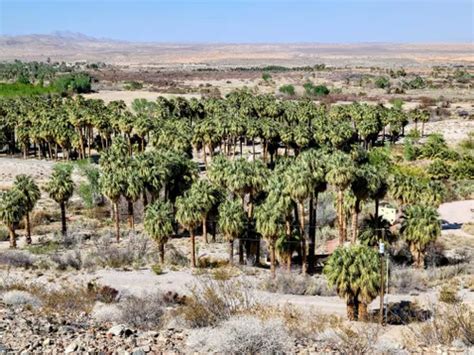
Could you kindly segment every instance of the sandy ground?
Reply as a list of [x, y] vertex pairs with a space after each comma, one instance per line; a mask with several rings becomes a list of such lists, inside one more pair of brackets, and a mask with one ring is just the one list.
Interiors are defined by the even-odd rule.
[[50, 175], [55, 162], [46, 160], [28, 159], [0, 157], [0, 189], [5, 189], [10, 187], [13, 182], [14, 177], [19, 174], [26, 174], [30, 175], [39, 183], [46, 181]]
[[[447, 143], [452, 146], [457, 144], [460, 141], [467, 138], [469, 132], [474, 132], [474, 121], [465, 120], [461, 119], [449, 119], [451, 120], [446, 120], [434, 122], [429, 122], [425, 124], [424, 130], [424, 134], [427, 135], [433, 133], [442, 133]], [[415, 124], [410, 124], [405, 128], [405, 132], [409, 132], [410, 130], [415, 128]], [[418, 129], [421, 129], [421, 124], [418, 124]]]
[[101, 90], [101, 92], [82, 95], [86, 98], [91, 99], [101, 99], [107, 103], [111, 101], [118, 100], [122, 100], [128, 105], [126, 106], [131, 106], [132, 102], [136, 99], [146, 99], [152, 101], [156, 100], [160, 96], [164, 97], [169, 98], [180, 96], [189, 99], [194, 97], [196, 98], [200, 98], [200, 95], [192, 94], [182, 94], [176, 95], [164, 93], [149, 91], [123, 91]]

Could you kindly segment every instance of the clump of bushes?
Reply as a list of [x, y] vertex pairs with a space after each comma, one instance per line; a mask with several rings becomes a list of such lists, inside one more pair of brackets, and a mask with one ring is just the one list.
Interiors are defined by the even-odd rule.
[[284, 294], [307, 295], [316, 296], [314, 295], [323, 296], [332, 296], [336, 295], [335, 290], [329, 287], [325, 278], [320, 276], [295, 276], [288, 273], [283, 273], [278, 275], [275, 279], [268, 279], [263, 282], [261, 286], [265, 291]]
[[293, 85], [289, 84], [285, 85], [283, 85], [279, 88], [279, 92], [286, 95], [290, 96], [294, 96], [295, 94], [295, 89]]
[[188, 338], [187, 345], [190, 349], [198, 349], [205, 352], [214, 352], [226, 354], [255, 354], [259, 353], [268, 354], [275, 354], [284, 353], [290, 350], [290, 345], [292, 341], [287, 332], [282, 322], [274, 319], [264, 321], [253, 316], [237, 316], [229, 319], [223, 322], [217, 328], [206, 328], [194, 330]]
[[201, 278], [192, 289], [190, 296], [186, 298], [185, 304], [179, 310], [179, 314], [190, 328], [196, 328], [213, 326], [225, 320], [230, 319], [233, 315], [245, 313], [250, 313], [259, 304], [251, 291], [238, 281], [219, 281], [206, 278]]
[[330, 90], [324, 85], [318, 85], [316, 86], [310, 82], [303, 84], [305, 91], [308, 96], [325, 96], [329, 94]]
[[40, 300], [36, 297], [28, 292], [20, 290], [14, 290], [6, 292], [2, 295], [2, 299], [5, 305], [10, 306], [22, 306], [39, 307], [41, 304]]

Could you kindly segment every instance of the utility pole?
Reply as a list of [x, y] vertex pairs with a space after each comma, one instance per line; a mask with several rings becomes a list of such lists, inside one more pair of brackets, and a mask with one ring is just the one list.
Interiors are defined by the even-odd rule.
[[381, 325], [384, 325], [384, 243], [383, 241], [379, 243], [380, 265], [380, 278], [381, 276], [380, 283], [380, 301], [379, 320]]

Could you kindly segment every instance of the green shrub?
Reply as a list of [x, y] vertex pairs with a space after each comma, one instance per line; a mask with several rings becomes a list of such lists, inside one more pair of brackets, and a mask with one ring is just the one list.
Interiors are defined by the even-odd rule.
[[303, 86], [307, 95], [310, 96], [324, 96], [329, 94], [330, 90], [324, 85], [319, 85], [315, 86], [311, 83], [309, 82], [303, 85]]
[[279, 88], [279, 92], [290, 96], [294, 96], [295, 94], [295, 89], [293, 85], [289, 84], [285, 85], [283, 85]]
[[410, 161], [415, 161], [419, 154], [418, 152], [418, 149], [413, 143], [411, 139], [406, 139], [404, 143], [403, 150], [403, 155], [405, 160]]
[[430, 175], [432, 179], [439, 180], [444, 180], [449, 179], [450, 175], [450, 166], [443, 160], [439, 159], [435, 159], [429, 166], [427, 170], [428, 174]]
[[129, 81], [125, 83], [124, 88], [126, 90], [132, 91], [141, 89], [143, 88], [143, 84], [139, 82], [135, 81]]
[[151, 270], [157, 275], [159, 275], [163, 274], [163, 272], [162, 265], [160, 264], [154, 264], [151, 266]]
[[79, 93], [87, 93], [91, 91], [91, 78], [88, 74], [84, 73], [79, 73], [75, 74], [69, 74], [58, 77], [54, 82], [53, 85], [59, 92], [65, 93], [70, 92]]
[[474, 157], [470, 155], [465, 155], [462, 159], [455, 162], [452, 167], [451, 172], [453, 177], [458, 180], [467, 180], [474, 179]]
[[389, 78], [388, 78], [384, 76], [377, 77], [374, 83], [377, 88], [385, 89], [390, 87], [390, 82]]
[[263, 73], [262, 74], [262, 79], [266, 82], [270, 81], [272, 78], [272, 77], [269, 73], [265, 72]]

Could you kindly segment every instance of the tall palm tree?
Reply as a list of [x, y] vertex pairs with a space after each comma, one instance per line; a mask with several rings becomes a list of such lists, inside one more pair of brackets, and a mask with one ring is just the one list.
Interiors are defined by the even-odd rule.
[[441, 223], [439, 219], [439, 215], [437, 211], [434, 207], [421, 205], [411, 205], [405, 209], [405, 215], [402, 223], [401, 234], [404, 239], [408, 244], [413, 257], [415, 266], [420, 267], [424, 267], [424, 252], [427, 246], [438, 238], [441, 234]]
[[204, 179], [200, 179], [194, 183], [191, 187], [190, 192], [198, 202], [201, 207], [202, 221], [202, 232], [205, 242], [208, 243], [207, 222], [207, 217], [209, 213], [216, 203], [217, 201], [217, 191], [210, 181]]
[[146, 207], [144, 221], [144, 228], [147, 234], [156, 241], [159, 247], [161, 265], [164, 264], [164, 257], [165, 253], [164, 246], [168, 240], [173, 231], [173, 213], [171, 204], [168, 202], [163, 202], [158, 200]]
[[176, 209], [176, 218], [181, 225], [190, 232], [191, 244], [191, 266], [196, 268], [196, 259], [195, 236], [195, 229], [199, 224], [202, 221], [201, 208], [198, 202], [192, 194], [186, 194], [177, 198], [175, 203]]
[[9, 232], [10, 248], [16, 248], [16, 241], [15, 226], [19, 223], [25, 212], [23, 204], [25, 203], [23, 195], [16, 189], [12, 189], [6, 192], [5, 192], [0, 195], [0, 219], [6, 226]]
[[344, 190], [349, 187], [354, 178], [355, 169], [354, 164], [350, 157], [346, 154], [338, 151], [332, 154], [330, 159], [326, 176], [327, 181], [337, 189], [337, 209], [338, 219], [339, 241], [340, 245], [344, 243], [346, 239], [346, 232], [344, 226], [344, 218], [343, 202]]
[[72, 172], [72, 167], [68, 165], [60, 165], [56, 164], [53, 169], [53, 172], [45, 188], [51, 198], [60, 205], [61, 213], [61, 217], [62, 227], [61, 231], [64, 236], [67, 230], [66, 219], [66, 205], [69, 200], [72, 196], [74, 191], [74, 184], [71, 176]]
[[99, 182], [101, 189], [102, 193], [111, 201], [112, 211], [111, 215], [113, 215], [115, 220], [115, 225], [116, 239], [118, 243], [120, 240], [120, 217], [119, 202], [121, 197], [125, 190], [126, 186], [125, 180], [122, 173], [119, 171], [114, 172], [104, 172], [101, 176]]
[[312, 194], [314, 190], [314, 181], [312, 173], [307, 167], [306, 165], [301, 162], [295, 162], [287, 171], [285, 183], [287, 191], [293, 200], [298, 204], [300, 209], [299, 216], [299, 223], [302, 243], [301, 247], [302, 253], [302, 273], [307, 274], [307, 253], [306, 246], [308, 238], [305, 227], [305, 202]]
[[276, 278], [276, 243], [279, 237], [284, 231], [284, 223], [281, 211], [268, 201], [259, 206], [258, 207], [255, 214], [256, 222], [256, 229], [268, 243], [270, 251], [271, 271], [272, 278]]
[[367, 316], [367, 306], [377, 295], [380, 283], [380, 276], [377, 250], [361, 245], [339, 246], [329, 258], [323, 270], [330, 287], [335, 287], [338, 295], [346, 300], [347, 314], [349, 320], [366, 320]]
[[135, 168], [134, 164], [127, 169], [125, 179], [126, 179], [125, 184], [124, 196], [127, 200], [128, 222], [129, 227], [133, 230], [135, 225], [134, 208], [134, 204], [140, 197], [143, 193], [144, 186], [143, 181], [140, 175]]
[[233, 258], [234, 240], [240, 236], [243, 232], [245, 227], [245, 223], [246, 217], [245, 213], [240, 202], [234, 199], [224, 201], [219, 207], [219, 217], [218, 222], [219, 228], [224, 235], [229, 244], [229, 263], [233, 265]]
[[27, 244], [31, 244], [31, 233], [30, 220], [29, 215], [35, 206], [41, 195], [40, 190], [36, 183], [34, 181], [31, 176], [20, 174], [15, 177], [14, 188], [18, 190], [22, 196], [24, 203], [24, 209], [26, 221], [26, 227], [27, 237], [26, 235]]

